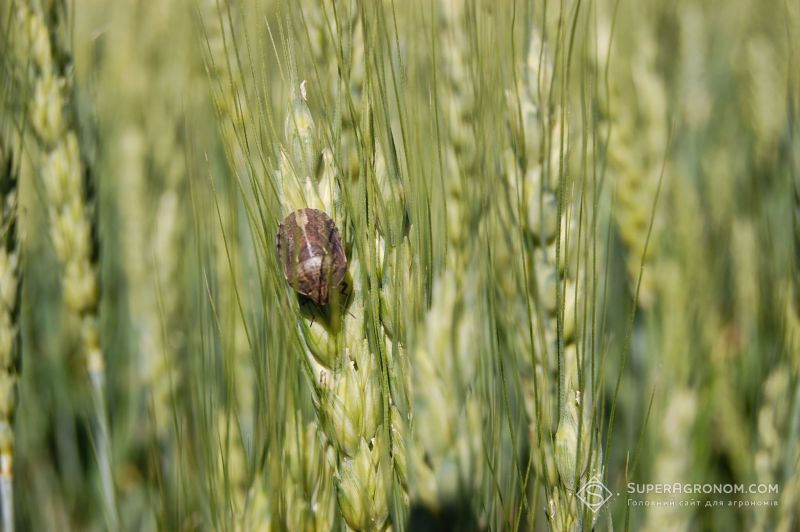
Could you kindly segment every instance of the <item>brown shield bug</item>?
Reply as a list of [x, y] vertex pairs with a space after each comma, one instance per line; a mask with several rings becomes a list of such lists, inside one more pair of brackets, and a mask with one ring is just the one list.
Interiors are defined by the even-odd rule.
[[331, 291], [342, 283], [347, 271], [347, 260], [338, 229], [333, 221], [324, 211], [304, 207], [291, 213], [280, 223], [276, 239], [276, 248], [287, 282], [299, 293], [308, 297], [319, 305], [327, 305]]

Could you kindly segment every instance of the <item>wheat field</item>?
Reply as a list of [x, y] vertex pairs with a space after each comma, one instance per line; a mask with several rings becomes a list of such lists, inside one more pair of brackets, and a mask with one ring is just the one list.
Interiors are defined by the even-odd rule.
[[800, 4], [795, 0], [117, 0], [0, 0], [0, 520], [3, 530], [469, 531], [474, 530], [614, 531], [799, 530], [800, 502]]

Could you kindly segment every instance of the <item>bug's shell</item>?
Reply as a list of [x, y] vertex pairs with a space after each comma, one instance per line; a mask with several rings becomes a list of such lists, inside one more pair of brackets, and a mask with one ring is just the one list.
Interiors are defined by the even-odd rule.
[[286, 280], [297, 292], [310, 298], [319, 305], [327, 305], [331, 290], [341, 284], [347, 272], [347, 261], [338, 229], [332, 219], [325, 212], [315, 209], [305, 208], [290, 213], [280, 224], [276, 239], [276, 247], [279, 259], [283, 267]]

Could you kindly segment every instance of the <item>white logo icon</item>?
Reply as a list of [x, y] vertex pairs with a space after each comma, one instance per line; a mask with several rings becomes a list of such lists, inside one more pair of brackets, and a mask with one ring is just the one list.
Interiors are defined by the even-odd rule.
[[610, 499], [613, 494], [595, 475], [590, 480], [583, 485], [576, 495], [594, 514]]

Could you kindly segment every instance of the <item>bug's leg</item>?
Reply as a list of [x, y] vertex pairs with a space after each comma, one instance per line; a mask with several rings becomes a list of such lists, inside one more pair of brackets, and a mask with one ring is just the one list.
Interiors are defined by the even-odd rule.
[[335, 287], [334, 291], [337, 302], [337, 307], [341, 316], [349, 316], [355, 319], [355, 317], [349, 309], [351, 301], [350, 287], [347, 278], [345, 278]]

